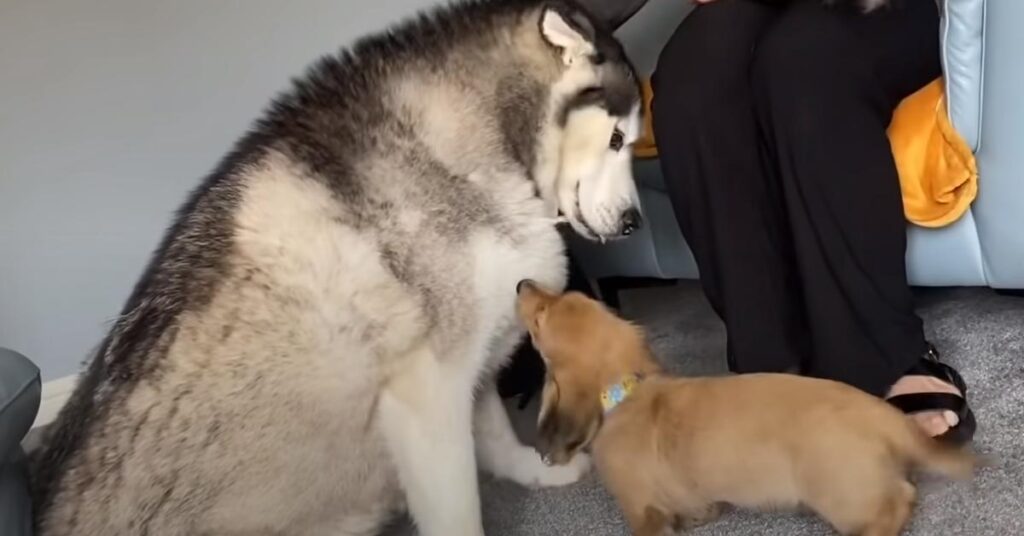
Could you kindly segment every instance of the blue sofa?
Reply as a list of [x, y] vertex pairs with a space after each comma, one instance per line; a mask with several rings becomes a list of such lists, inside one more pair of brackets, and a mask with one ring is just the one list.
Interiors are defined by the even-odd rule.
[[13, 351], [0, 347], [0, 536], [28, 536], [32, 534], [32, 509], [29, 493], [28, 466], [21, 444], [34, 421], [40, 404], [41, 388], [39, 369], [27, 358]]
[[[943, 59], [951, 121], [975, 152], [979, 168], [979, 195], [968, 213], [952, 225], [937, 230], [908, 225], [908, 278], [913, 286], [985, 286], [998, 289], [1024, 289], [1024, 64], [1020, 58], [1024, 47], [1024, 0], [944, 0], [942, 24], [938, 29], [943, 46]], [[699, 277], [694, 259], [679, 230], [664, 186], [658, 162], [653, 159], [640, 159], [634, 165], [647, 225], [628, 239], [601, 246], [572, 238], [570, 246], [588, 278], [635, 277], [663, 279], [693, 279]], [[662, 44], [688, 10], [650, 2], [618, 31], [641, 71], [649, 71]]]

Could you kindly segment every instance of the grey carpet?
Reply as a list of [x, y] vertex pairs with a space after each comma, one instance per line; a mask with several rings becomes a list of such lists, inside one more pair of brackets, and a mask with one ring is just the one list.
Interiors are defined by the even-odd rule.
[[[927, 290], [920, 294], [920, 308], [929, 336], [945, 359], [960, 370], [971, 388], [970, 399], [979, 421], [976, 451], [993, 456], [993, 467], [983, 469], [972, 482], [958, 483], [925, 477], [920, 479], [920, 500], [909, 534], [924, 536], [952, 535], [993, 536], [1024, 534], [1024, 298], [1003, 297], [982, 289]], [[483, 476], [482, 499], [487, 534], [499, 536], [621, 536], [629, 533], [610, 499], [592, 475], [586, 481], [561, 489], [530, 490]], [[693, 283], [685, 283], [677, 287], [637, 290], [623, 296], [624, 313], [646, 327], [654, 348], [669, 367], [682, 374], [716, 374], [724, 372], [724, 330]], [[715, 523], [691, 532], [698, 536], [741, 535], [794, 536], [831, 534], [827, 526], [808, 514], [731, 512]], [[512, 411], [527, 436], [532, 414]]]
[[[971, 388], [971, 402], [980, 423], [975, 450], [993, 458], [993, 466], [985, 469], [970, 483], [953, 483], [936, 479], [921, 479], [920, 500], [909, 534], [920, 536], [960, 535], [983, 536], [1024, 535], [1024, 298], [1003, 297], [983, 289], [924, 290], [920, 295], [920, 308], [930, 339], [938, 346], [945, 359], [959, 369]], [[592, 474], [584, 481], [566, 488], [533, 490], [483, 476], [481, 486], [486, 533], [491, 536], [624, 536], [629, 533], [611, 500]], [[666, 365], [678, 374], [724, 374], [725, 331], [692, 281], [674, 287], [632, 291], [623, 296], [623, 312], [646, 328], [653, 346]], [[696, 536], [802, 536], [831, 534], [823, 523], [807, 514], [731, 512], [716, 522], [691, 532]], [[510, 411], [521, 435], [529, 441], [536, 408]], [[415, 533], [406, 521], [399, 521], [389, 535], [402, 536]]]

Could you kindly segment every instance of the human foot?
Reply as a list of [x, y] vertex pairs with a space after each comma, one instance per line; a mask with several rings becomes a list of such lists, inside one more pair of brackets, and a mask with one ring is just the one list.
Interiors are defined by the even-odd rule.
[[[924, 375], [905, 375], [891, 387], [886, 397], [887, 399], [902, 395], [925, 393], [946, 393], [962, 397], [962, 393], [953, 385], [938, 378]], [[959, 418], [955, 412], [950, 410], [934, 410], [915, 413], [910, 415], [929, 436], [936, 437], [940, 436], [959, 423]]]
[[976, 429], [976, 420], [967, 403], [967, 387], [961, 375], [952, 367], [940, 361], [938, 353], [933, 346], [929, 345], [928, 349], [916, 365], [894, 384], [886, 398], [888, 402], [912, 417], [925, 432], [939, 440], [956, 444], [963, 444], [972, 440]]

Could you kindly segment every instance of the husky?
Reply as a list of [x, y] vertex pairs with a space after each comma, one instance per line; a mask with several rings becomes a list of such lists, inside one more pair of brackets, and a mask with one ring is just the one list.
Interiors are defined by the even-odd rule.
[[640, 135], [640, 91], [636, 72], [608, 27], [568, 0], [473, 0], [428, 10], [315, 63], [276, 99], [183, 205], [117, 319], [80, 376], [79, 383], [33, 462], [36, 525], [41, 536], [84, 535], [376, 534], [394, 514], [406, 509], [425, 536], [483, 535], [477, 468], [527, 486], [557, 486], [574, 482], [589, 470], [589, 459], [581, 455], [565, 466], [549, 468], [533, 449], [518, 442], [494, 385], [494, 375], [525, 334], [515, 315], [516, 283], [528, 278], [558, 290], [566, 283], [566, 259], [559, 222], [592, 241], [628, 235], [642, 224], [629, 147]]

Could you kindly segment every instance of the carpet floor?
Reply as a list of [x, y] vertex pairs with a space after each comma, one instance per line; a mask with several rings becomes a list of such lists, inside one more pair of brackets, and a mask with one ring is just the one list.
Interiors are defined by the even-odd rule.
[[[958, 483], [930, 477], [919, 477], [919, 503], [908, 534], [924, 536], [956, 535], [999, 536], [1024, 533], [1024, 298], [1004, 297], [983, 289], [930, 289], [919, 293], [920, 314], [924, 317], [929, 338], [939, 348], [944, 360], [958, 368], [969, 384], [971, 403], [980, 424], [974, 449], [992, 458], [990, 467], [981, 470], [973, 481]], [[578, 484], [558, 489], [529, 490], [508, 482], [482, 477], [482, 499], [486, 534], [498, 536], [622, 536], [630, 534], [609, 496], [592, 475]], [[687, 282], [674, 287], [636, 290], [622, 296], [624, 315], [646, 327], [653, 347], [666, 366], [683, 375], [726, 373], [724, 328], [710, 309], [695, 283]], [[795, 536], [832, 534], [825, 524], [807, 513], [757, 513], [732, 511], [718, 521], [690, 532], [696, 536]], [[529, 440], [536, 408], [510, 411], [525, 440]], [[412, 534], [412, 529], [404, 522], [394, 534]]]
[[[944, 359], [959, 369], [971, 388], [970, 401], [980, 423], [974, 449], [990, 458], [991, 466], [981, 470], [975, 479], [964, 484], [925, 477], [919, 480], [919, 504], [908, 533], [917, 536], [969, 535], [974, 536], [1024, 535], [1024, 298], [1005, 297], [983, 289], [932, 289], [919, 292], [919, 311], [924, 318], [929, 339], [937, 345]], [[593, 474], [577, 484], [561, 488], [532, 490], [482, 475], [481, 492], [486, 533], [493, 536], [625, 536], [630, 534], [612, 501]], [[624, 315], [646, 327], [652, 346], [664, 364], [673, 371], [684, 375], [726, 374], [724, 329], [693, 282], [686, 282], [674, 287], [637, 290], [625, 293], [622, 298]], [[803, 536], [832, 534], [825, 524], [809, 514], [732, 512], [713, 523], [690, 532], [695, 536]], [[537, 407], [535, 403], [524, 410], [509, 409], [517, 430], [526, 442], [531, 442]], [[389, 536], [404, 536], [416, 533], [407, 520], [400, 520], [387, 532]], [[34, 436], [26, 439], [26, 447], [34, 447]]]

